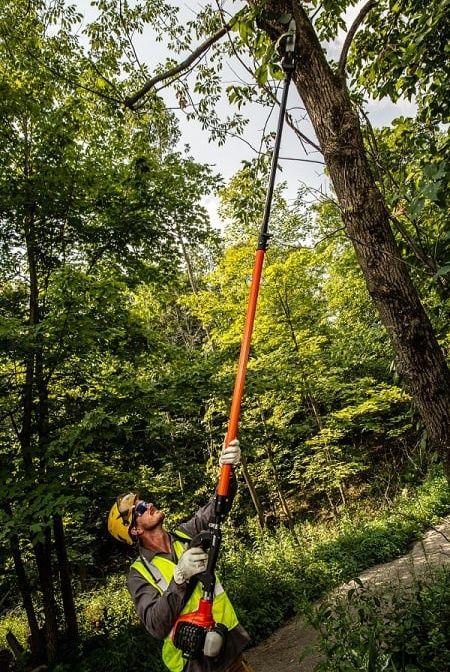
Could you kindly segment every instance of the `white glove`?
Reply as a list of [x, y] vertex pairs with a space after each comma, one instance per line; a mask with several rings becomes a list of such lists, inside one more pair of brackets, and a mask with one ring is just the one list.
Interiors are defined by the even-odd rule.
[[223, 446], [221, 455], [219, 459], [219, 465], [222, 466], [226, 464], [230, 464], [235, 467], [240, 463], [241, 459], [241, 452], [238, 439], [232, 440], [227, 447]]
[[175, 568], [173, 576], [174, 581], [178, 584], [182, 584], [193, 576], [206, 570], [208, 555], [201, 547], [194, 547], [185, 551], [180, 558], [176, 567]]

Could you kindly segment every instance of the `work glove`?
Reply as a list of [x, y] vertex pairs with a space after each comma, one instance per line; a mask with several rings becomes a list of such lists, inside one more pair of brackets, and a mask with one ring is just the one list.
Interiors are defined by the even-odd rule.
[[235, 467], [240, 463], [241, 459], [241, 452], [238, 439], [234, 439], [234, 440], [230, 442], [228, 446], [223, 446], [221, 455], [219, 459], [219, 465], [222, 466], [226, 464], [230, 464]]
[[193, 576], [206, 570], [208, 555], [201, 547], [194, 547], [186, 550], [182, 555], [178, 562], [177, 566], [175, 568], [173, 576], [174, 581], [179, 585], [190, 579]]

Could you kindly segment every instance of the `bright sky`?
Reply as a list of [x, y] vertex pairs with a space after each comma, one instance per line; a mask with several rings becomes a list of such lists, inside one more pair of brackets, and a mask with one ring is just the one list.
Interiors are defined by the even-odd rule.
[[[243, 112], [250, 120], [245, 132], [244, 140], [230, 137], [224, 146], [220, 147], [215, 142], [210, 142], [207, 134], [195, 120], [187, 121], [182, 111], [178, 115], [181, 133], [180, 150], [187, 143], [190, 147], [190, 153], [198, 162], [210, 164], [227, 180], [239, 169], [243, 160], [248, 160], [256, 156], [248, 144], [258, 148], [262, 131], [266, 124], [269, 111], [256, 104], [247, 106]], [[329, 191], [329, 183], [323, 172], [322, 164], [297, 160], [302, 159], [321, 161], [321, 155], [312, 151], [306, 154], [293, 131], [285, 125], [280, 153], [280, 165], [283, 172], [279, 172], [278, 180], [288, 181], [286, 195], [287, 199], [294, 199], [300, 185], [306, 185], [314, 190]], [[386, 99], [382, 101], [368, 101], [367, 111], [374, 127], [387, 125], [397, 116], [414, 114], [415, 106], [406, 101], [395, 104]], [[138, 36], [133, 41], [141, 61], [147, 63], [151, 71], [169, 55], [163, 44], [154, 42], [151, 35]], [[220, 226], [217, 210], [218, 200], [214, 195], [203, 200], [214, 225]], [[301, 104], [297, 91], [292, 84], [288, 102], [288, 106], [297, 117], [302, 113], [296, 110]], [[337, 40], [328, 46], [328, 52], [331, 58], [337, 60], [345, 37], [344, 32]], [[190, 18], [205, 3], [187, 4], [179, 2], [181, 14]], [[77, 5], [82, 13], [89, 18], [93, 16], [89, 0], [76, 0]], [[346, 18], [348, 28], [364, 2], [360, 1], [356, 6], [348, 10]], [[218, 113], [224, 117], [231, 112], [227, 101], [223, 101], [217, 108]], [[308, 121], [304, 120], [300, 127], [305, 134], [314, 139], [314, 135]], [[275, 130], [278, 116], [275, 109], [265, 130]], [[169, 88], [164, 91], [165, 101], [171, 107], [175, 104]], [[224, 79], [235, 80], [236, 76], [232, 70], [224, 67]], [[226, 5], [231, 13], [235, 13], [238, 8], [238, 3], [228, 0]]]

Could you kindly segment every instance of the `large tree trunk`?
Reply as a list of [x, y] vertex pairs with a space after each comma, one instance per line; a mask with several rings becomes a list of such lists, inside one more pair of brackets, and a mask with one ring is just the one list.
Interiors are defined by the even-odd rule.
[[[349, 97], [345, 82], [334, 73], [327, 62], [314, 29], [300, 3], [278, 1], [269, 3], [272, 16], [293, 12], [297, 28], [297, 58], [293, 78], [316, 133], [339, 202], [347, 233], [353, 244], [370, 294], [393, 343], [398, 371], [408, 385], [433, 445], [440, 450], [448, 474], [450, 478], [450, 374], [443, 354], [393, 236], [385, 203], [369, 167], [358, 118]], [[262, 25], [274, 41], [285, 29], [262, 19]]]

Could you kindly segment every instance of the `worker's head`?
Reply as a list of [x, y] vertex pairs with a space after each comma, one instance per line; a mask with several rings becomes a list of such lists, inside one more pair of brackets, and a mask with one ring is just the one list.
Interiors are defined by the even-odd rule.
[[114, 538], [120, 541], [131, 545], [135, 539], [132, 536], [131, 531], [134, 526], [134, 516], [135, 506], [140, 497], [135, 493], [126, 493], [128, 494], [119, 495], [110, 510], [108, 518], [108, 530]]
[[138, 494], [134, 493], [128, 493], [119, 496], [109, 512], [108, 521], [108, 529], [114, 538], [124, 543], [131, 544], [139, 539], [146, 531], [150, 531], [161, 525], [166, 515], [152, 504], [140, 499]]

